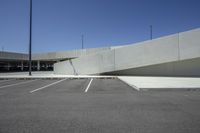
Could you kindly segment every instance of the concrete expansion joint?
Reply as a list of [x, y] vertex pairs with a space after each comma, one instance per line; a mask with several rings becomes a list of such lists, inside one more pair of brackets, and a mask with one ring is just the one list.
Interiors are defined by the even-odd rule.
[[137, 86], [129, 84], [129, 83], [124, 81], [119, 78], [118, 77], [119, 80], [129, 86], [135, 90], [140, 91], [141, 91], [141, 88], [138, 88]]

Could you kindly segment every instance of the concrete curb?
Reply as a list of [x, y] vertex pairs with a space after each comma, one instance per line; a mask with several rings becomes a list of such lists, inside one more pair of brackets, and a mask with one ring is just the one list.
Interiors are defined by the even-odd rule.
[[190, 87], [186, 88], [182, 87], [183, 88], [140, 88], [141, 91], [200, 91], [200, 88], [195, 88], [197, 87], [191, 88], [193, 87], [188, 88]]
[[[158, 80], [158, 79], [162, 78], [161, 77], [132, 77], [134, 78], [128, 77], [128, 78], [132, 80], [128, 80], [127, 78], [121, 77], [118, 76], [118, 80], [119, 79], [131, 87], [139, 91], [191, 91], [200, 90], [200, 86], [199, 81], [200, 81], [199, 77], [198, 80], [190, 80], [193, 79], [197, 79], [195, 78], [188, 78], [188, 80], [186, 80], [183, 78], [167, 78], [163, 80]], [[169, 85], [175, 83], [176, 81], [178, 85]], [[147, 82], [150, 85], [146, 85]], [[160, 84], [161, 81], [161, 85], [156, 85], [159, 84]], [[158, 81], [155, 82], [155, 80], [157, 80]], [[193, 85], [190, 84], [194, 83], [193, 84]], [[188, 85], [189, 84], [191, 85]]]
[[22, 80], [39, 79], [62, 79], [66, 78], [71, 79], [84, 79], [88, 78], [86, 79], [90, 78], [103, 79], [115, 79], [118, 77], [114, 76], [2, 76], [1, 75], [0, 80], [17, 79]]

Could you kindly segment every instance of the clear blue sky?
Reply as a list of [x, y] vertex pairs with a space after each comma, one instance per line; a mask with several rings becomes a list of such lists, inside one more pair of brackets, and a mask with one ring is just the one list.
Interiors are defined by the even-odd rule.
[[[200, 0], [33, 0], [33, 53], [43, 52], [58, 51], [77, 49], [81, 49], [81, 34], [85, 34], [84, 43], [86, 48], [102, 47], [127, 44], [148, 40], [150, 36], [149, 33], [149, 25], [153, 25], [153, 36], [154, 38], [200, 27]], [[0, 47], [4, 46], [4, 51], [11, 51], [28, 53], [29, 27], [29, 0], [0, 0]]]

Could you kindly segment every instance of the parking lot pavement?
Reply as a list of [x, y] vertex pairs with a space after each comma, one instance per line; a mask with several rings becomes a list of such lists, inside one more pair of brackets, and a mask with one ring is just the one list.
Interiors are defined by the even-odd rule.
[[11, 80], [0, 80], [0, 83], [6, 82]]
[[19, 83], [24, 81], [25, 80], [20, 80], [13, 79], [9, 80], [1, 80], [0, 84], [0, 88], [1, 87], [13, 84]]
[[36, 88], [38, 88], [49, 84], [53, 82], [58, 81], [59, 80], [48, 80], [42, 79], [44, 80], [15, 80], [7, 81], [6, 84], [2, 85], [0, 83], [0, 95], [2, 96], [7, 95], [11, 96], [18, 95], [27, 95], [29, 91], [34, 90]]
[[[136, 91], [117, 79], [92, 79], [67, 79], [62, 81], [60, 80], [38, 80], [28, 83], [0, 89], [0, 133], [19, 133], [23, 132], [36, 133], [53, 133], [57, 132], [62, 133], [119, 133], [141, 133], [186, 133], [190, 132], [195, 133], [200, 133], [200, 91]], [[43, 88], [31, 93], [29, 92], [39, 88]], [[87, 93], [84, 90], [89, 86]]]
[[46, 94], [50, 95], [48, 94], [53, 93], [53, 95], [57, 93], [59, 94], [63, 93], [67, 94], [65, 93], [83, 93], [86, 85], [87, 85], [88, 81], [88, 79], [66, 79], [65, 81], [61, 82], [60, 83], [47, 88], [48, 89], [44, 89], [40, 91], [34, 93], [37, 93]]

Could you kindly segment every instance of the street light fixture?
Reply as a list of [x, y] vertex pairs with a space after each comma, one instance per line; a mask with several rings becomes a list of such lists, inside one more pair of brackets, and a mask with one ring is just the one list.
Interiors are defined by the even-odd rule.
[[30, 0], [30, 32], [29, 36], [30, 34], [29, 39], [29, 76], [33, 75], [31, 74], [32, 68], [32, 0]]
[[153, 31], [152, 27], [153, 28], [151, 24], [150, 27], [150, 38], [152, 41], [153, 36], [152, 33], [153, 35], [152, 31], [153, 33], [152, 29]]
[[81, 36], [82, 42], [82, 49], [84, 49], [84, 35]]

